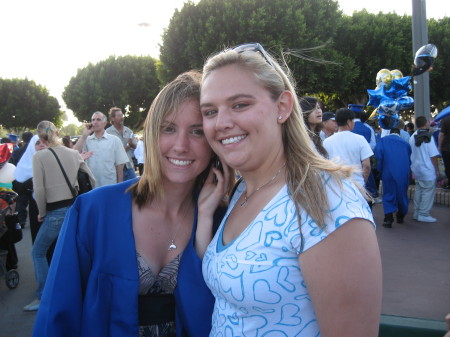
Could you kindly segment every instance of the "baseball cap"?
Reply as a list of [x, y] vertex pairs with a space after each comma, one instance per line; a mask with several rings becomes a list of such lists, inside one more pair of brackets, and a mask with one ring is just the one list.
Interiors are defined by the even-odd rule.
[[335, 120], [335, 114], [332, 112], [326, 112], [324, 113], [323, 113], [322, 117], [322, 121], [324, 122], [330, 120]]

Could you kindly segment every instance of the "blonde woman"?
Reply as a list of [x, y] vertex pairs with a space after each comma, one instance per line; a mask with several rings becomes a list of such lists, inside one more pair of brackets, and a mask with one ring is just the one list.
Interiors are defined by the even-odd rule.
[[[211, 146], [224, 163], [239, 171], [243, 178], [236, 190], [223, 221], [203, 256], [203, 275], [215, 298], [211, 336], [237, 335], [322, 337], [377, 336], [381, 306], [381, 263], [372, 214], [363, 195], [350, 179], [351, 169], [337, 165], [325, 159], [314, 149], [305, 126], [293, 83], [277, 62], [256, 42], [231, 48], [209, 58], [204, 66], [201, 93], [201, 108], [205, 134]], [[202, 254], [200, 243], [197, 250]], [[199, 231], [208, 229], [199, 227]]]
[[39, 210], [38, 221], [44, 221], [40, 227], [35, 241], [33, 246], [32, 253], [36, 279], [38, 286], [36, 293], [36, 299], [28, 305], [24, 307], [24, 311], [33, 311], [38, 310], [44, 287], [46, 282], [49, 266], [46, 258], [46, 254], [49, 248], [58, 236], [67, 211], [74, 201], [74, 197], [67, 183], [59, 165], [54, 155], [48, 148], [51, 148], [57, 155], [73, 187], [77, 189], [77, 173], [79, 169], [89, 174], [92, 186], [95, 186], [95, 180], [91, 172], [78, 152], [63, 146], [62, 142], [58, 135], [58, 132], [54, 124], [48, 121], [41, 121], [37, 127], [37, 134], [39, 138], [39, 142], [42, 149], [37, 151], [33, 156], [32, 162], [33, 174], [33, 184], [34, 196]]

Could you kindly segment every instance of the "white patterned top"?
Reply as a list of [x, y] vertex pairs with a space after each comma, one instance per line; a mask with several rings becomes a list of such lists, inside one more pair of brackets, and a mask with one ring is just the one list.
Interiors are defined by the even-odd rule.
[[298, 255], [320, 242], [342, 225], [352, 218], [364, 218], [374, 223], [370, 208], [356, 187], [349, 181], [344, 181], [342, 191], [328, 178], [323, 182], [328, 195], [330, 207], [327, 213], [325, 230], [320, 229], [307, 213], [301, 209], [301, 235], [294, 205], [288, 194], [287, 186], [283, 187], [250, 224], [233, 242], [224, 247], [222, 239], [223, 229], [230, 212], [246, 187], [244, 181], [238, 187], [226, 215], [208, 248], [203, 260], [203, 275], [216, 300], [213, 315], [211, 336], [264, 336], [269, 337], [292, 336], [320, 336], [319, 328], [314, 312], [311, 299], [302, 276], [298, 261]]

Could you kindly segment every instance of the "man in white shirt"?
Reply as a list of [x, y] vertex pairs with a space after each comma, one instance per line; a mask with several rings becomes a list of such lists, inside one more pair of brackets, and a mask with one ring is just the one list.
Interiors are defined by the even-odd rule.
[[370, 158], [373, 154], [370, 146], [363, 136], [350, 132], [353, 131], [355, 114], [352, 110], [345, 108], [341, 108], [336, 113], [335, 117], [338, 127], [338, 132], [330, 137], [326, 138], [323, 144], [329, 155], [329, 159], [338, 159], [340, 163], [353, 166], [357, 168], [357, 170], [353, 175], [354, 180], [363, 187], [368, 178], [371, 169]]
[[130, 161], [124, 164], [124, 181], [136, 178], [136, 177], [133, 159], [134, 154], [134, 150], [137, 144], [137, 141], [133, 133], [129, 128], [124, 125], [124, 117], [123, 113], [121, 109], [117, 107], [114, 107], [109, 110], [109, 115], [111, 126], [105, 130], [108, 133], [117, 136], [122, 142], [125, 151]]
[[430, 215], [430, 211], [434, 203], [436, 184], [436, 179], [439, 174], [437, 159], [439, 153], [432, 135], [428, 129], [429, 125], [425, 116], [416, 117], [416, 126], [417, 130], [411, 137], [409, 142], [412, 150], [411, 159], [411, 170], [414, 176], [415, 180], [414, 207], [413, 219], [422, 222], [436, 222], [436, 219]]
[[92, 115], [91, 123], [86, 123], [82, 135], [73, 147], [80, 152], [90, 152], [92, 155], [87, 159], [87, 163], [93, 174], [96, 180], [96, 187], [107, 185], [115, 184], [123, 181], [123, 167], [129, 160], [121, 141], [118, 137], [109, 134], [104, 130], [107, 123], [107, 118], [102, 112], [98, 111]]

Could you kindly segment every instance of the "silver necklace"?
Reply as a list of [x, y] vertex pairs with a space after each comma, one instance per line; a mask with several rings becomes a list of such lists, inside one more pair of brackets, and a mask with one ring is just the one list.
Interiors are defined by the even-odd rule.
[[240, 207], [243, 207], [254, 194], [263, 188], [268, 185], [273, 181], [275, 180], [282, 170], [286, 165], [286, 162], [284, 162], [284, 163], [272, 178], [267, 182], [259, 187], [252, 193], [248, 196], [247, 193], [247, 189], [244, 196], [244, 200], [240, 205]]
[[186, 217], [187, 213], [189, 209], [190, 203], [189, 203], [186, 208], [186, 210], [180, 222], [178, 223], [175, 234], [174, 235], [170, 242], [170, 244], [168, 248], [168, 252], [169, 251], [177, 249], [177, 247], [174, 241], [175, 241], [179, 228], [183, 221]]

